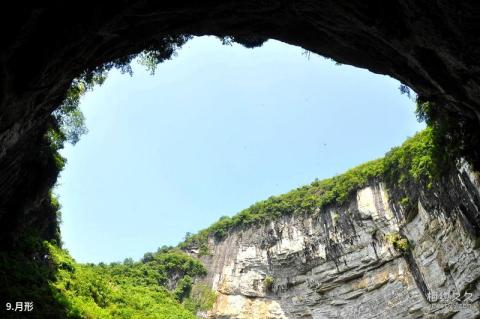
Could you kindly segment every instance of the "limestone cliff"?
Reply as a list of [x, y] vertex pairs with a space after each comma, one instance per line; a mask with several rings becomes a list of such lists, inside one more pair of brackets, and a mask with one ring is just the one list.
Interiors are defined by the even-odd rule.
[[[200, 257], [210, 270], [206, 281], [218, 294], [213, 310], [203, 315], [212, 318], [316, 318], [477, 318], [480, 314], [479, 302], [480, 250], [468, 216], [480, 213], [480, 178], [465, 165], [460, 169], [443, 178], [444, 189], [419, 189], [416, 215], [406, 221], [403, 207], [388, 198], [396, 190], [387, 190], [383, 181], [372, 182], [368, 187], [360, 189], [345, 205], [328, 207], [308, 216], [285, 216], [266, 224], [236, 230], [220, 241], [209, 240], [210, 255]], [[403, 246], [397, 243], [403, 239], [408, 239]], [[461, 301], [451, 302], [459, 294]]]

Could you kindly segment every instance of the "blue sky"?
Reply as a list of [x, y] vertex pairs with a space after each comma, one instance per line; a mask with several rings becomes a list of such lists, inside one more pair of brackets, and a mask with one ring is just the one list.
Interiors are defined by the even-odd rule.
[[154, 77], [135, 63], [133, 77], [112, 71], [104, 85], [87, 94], [80, 103], [89, 131], [75, 147], [67, 146], [63, 153], [68, 162], [56, 189], [62, 205], [62, 235], [65, 246], [78, 262], [120, 261], [127, 257], [139, 258], [163, 245], [176, 245], [187, 232], [195, 232], [206, 227], [223, 215], [232, 215], [255, 202], [290, 190], [319, 178], [327, 178], [366, 161], [380, 157], [393, 146], [397, 145], [423, 127], [414, 117], [414, 103], [399, 92], [399, 81], [346, 65], [337, 65], [332, 61], [313, 54], [307, 59], [303, 49], [270, 40], [260, 48], [247, 49], [239, 45], [225, 46], [213, 37], [194, 38], [180, 50], [177, 57], [160, 65]]

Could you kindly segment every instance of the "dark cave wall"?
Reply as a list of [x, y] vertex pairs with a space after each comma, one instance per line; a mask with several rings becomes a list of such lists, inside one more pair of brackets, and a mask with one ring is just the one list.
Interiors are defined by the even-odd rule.
[[[0, 239], [3, 244], [11, 241], [11, 235], [21, 230], [26, 213], [44, 204], [47, 189], [53, 184], [59, 172], [44, 170], [41, 164], [41, 143], [35, 143], [43, 134], [48, 114], [60, 104], [72, 79], [79, 75], [82, 71], [153, 46], [165, 35], [180, 34], [230, 36], [247, 45], [262, 39], [277, 39], [332, 58], [339, 62], [369, 69], [373, 72], [392, 76], [414, 89], [421, 97], [434, 101], [443, 108], [449, 110], [451, 117], [462, 118], [480, 126], [480, 5], [475, 1], [334, 1], [313, 1], [309, 0], [283, 1], [204, 1], [200, 3], [192, 1], [160, 2], [154, 1], [122, 1], [111, 5], [101, 2], [73, 7], [66, 4], [42, 8], [26, 6], [4, 10], [0, 13], [1, 35], [0, 66]], [[40, 214], [37, 220], [31, 213], [28, 220], [41, 226], [44, 221]]]

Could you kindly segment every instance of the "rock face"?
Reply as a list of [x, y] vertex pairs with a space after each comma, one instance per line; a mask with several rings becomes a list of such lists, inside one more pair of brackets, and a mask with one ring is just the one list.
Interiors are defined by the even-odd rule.
[[[206, 282], [218, 292], [216, 304], [209, 314], [211, 318], [236, 319], [319, 318], [475, 318], [480, 316], [479, 300], [480, 296], [480, 253], [478, 239], [464, 222], [467, 206], [470, 214], [480, 215], [480, 178], [464, 167], [446, 178], [453, 187], [445, 197], [433, 189], [427, 191], [419, 190], [418, 212], [412, 220], [406, 221], [401, 208], [390, 201], [384, 184], [380, 180], [358, 191], [355, 197], [342, 207], [332, 207], [318, 212], [313, 216], [287, 216], [265, 225], [237, 230], [219, 242], [211, 239], [209, 244], [211, 255], [200, 257], [210, 270]], [[402, 249], [397, 243], [401, 238], [408, 239], [408, 245]], [[451, 302], [456, 296], [461, 296], [457, 302]]]

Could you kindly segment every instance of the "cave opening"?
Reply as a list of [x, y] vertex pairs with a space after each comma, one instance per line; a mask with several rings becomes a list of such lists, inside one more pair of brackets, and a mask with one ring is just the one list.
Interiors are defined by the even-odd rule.
[[114, 262], [131, 256], [138, 260], [146, 251], [153, 251], [162, 245], [177, 245], [186, 233], [194, 233], [208, 226], [223, 215], [232, 215], [256, 202], [312, 182], [316, 178], [324, 179], [338, 174], [364, 162], [383, 156], [390, 148], [401, 143], [423, 127], [415, 118], [415, 103], [400, 91], [398, 81], [350, 66], [346, 66], [287, 44], [271, 40], [252, 50], [238, 44], [224, 45], [216, 37], [198, 37], [187, 42], [173, 59], [159, 64], [153, 76], [136, 60], [132, 62], [133, 77], [112, 70], [105, 83], [87, 94], [80, 106], [86, 113], [86, 125], [89, 131], [78, 144], [62, 152], [68, 161], [55, 191], [62, 206], [62, 239], [72, 255], [80, 262]]
[[[7, 296], [10, 301], [33, 300], [37, 317], [53, 318], [80, 317], [87, 311], [90, 317], [109, 316], [104, 308], [108, 302], [102, 293], [108, 292], [108, 285], [86, 286], [69, 279], [85, 270], [63, 253], [45, 250], [43, 243], [47, 241], [58, 244], [59, 236], [57, 221], [59, 204], [51, 196], [50, 191], [57, 179], [58, 167], [63, 165], [62, 159], [53, 153], [43, 138], [49, 124], [49, 115], [64, 99], [72, 81], [84, 72], [111, 61], [120, 65], [138, 52], [163, 46], [168, 39], [182, 34], [213, 35], [251, 47], [259, 46], [267, 39], [276, 39], [334, 59], [339, 62], [364, 68], [376, 73], [389, 75], [412, 88], [418, 95], [424, 107], [420, 116], [439, 128], [437, 145], [450, 146], [443, 153], [451, 163], [464, 156], [478, 170], [480, 159], [480, 109], [479, 50], [480, 8], [475, 1], [447, 1], [435, 2], [403, 1], [384, 2], [376, 1], [357, 2], [328, 0], [314, 3], [309, 0], [275, 2], [269, 1], [187, 2], [124, 1], [113, 5], [99, 2], [71, 9], [67, 4], [38, 7], [20, 6], [2, 12], [2, 45], [0, 59], [0, 228], [1, 257], [0, 297]], [[458, 211], [457, 203], [470, 201], [470, 193], [459, 184], [463, 180], [458, 178], [438, 189], [449, 211]], [[158, 299], [150, 298], [148, 306], [157, 313], [181, 313], [180, 318], [192, 318], [193, 314], [184, 309], [156, 307]], [[78, 289], [92, 293], [86, 306], [81, 298], [67, 298], [58, 291]], [[478, 283], [478, 278], [469, 275], [466, 279], [460, 273], [461, 282], [454, 282], [453, 288], [469, 289]], [[473, 205], [468, 216], [473, 216], [471, 223], [478, 223], [478, 206]], [[57, 288], [51, 285], [59, 274], [69, 276]], [[444, 252], [466, 257], [464, 249], [452, 250], [450, 245]], [[476, 261], [462, 260], [459, 269], [477, 265]], [[134, 290], [127, 290], [123, 302], [138, 301], [131, 297]], [[410, 197], [397, 197], [397, 201], [411, 207]], [[146, 305], [137, 303], [125, 311], [136, 311]], [[455, 271], [456, 267], [439, 267], [447, 272]], [[175, 297], [172, 301], [182, 298], [182, 291], [177, 291]], [[428, 245], [436, 248], [438, 241]], [[391, 308], [376, 307], [390, 312]], [[421, 188], [428, 193], [428, 186]], [[145, 290], [143, 296], [151, 296]]]

